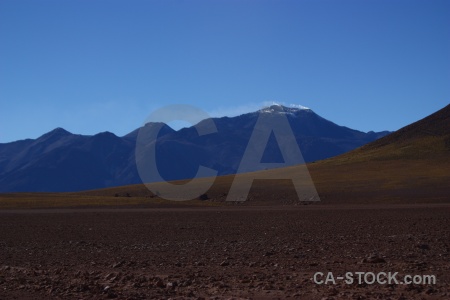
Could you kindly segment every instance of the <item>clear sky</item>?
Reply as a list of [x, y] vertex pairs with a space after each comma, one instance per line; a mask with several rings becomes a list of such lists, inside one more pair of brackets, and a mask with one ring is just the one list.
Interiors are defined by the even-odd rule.
[[62, 127], [74, 133], [93, 134], [103, 131], [110, 131], [120, 136], [140, 126], [151, 111], [166, 104], [185, 103], [197, 106], [216, 116], [238, 114], [256, 109], [267, 101], [300, 104], [309, 107], [321, 116], [341, 125], [364, 131], [396, 130], [433, 112], [450, 103], [450, 1], [416, 0], [295, 1], [233, 0], [177, 1], [125, 1], [103, 0], [43, 1], [1, 0], [0, 5], [0, 142], [36, 137], [57, 127]]

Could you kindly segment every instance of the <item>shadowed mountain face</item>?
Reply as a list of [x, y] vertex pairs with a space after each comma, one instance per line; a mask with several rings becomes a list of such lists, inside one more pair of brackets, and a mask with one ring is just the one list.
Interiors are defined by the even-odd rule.
[[[145, 142], [155, 144], [158, 171], [165, 180], [185, 179], [194, 177], [200, 165], [217, 170], [219, 175], [236, 173], [259, 115], [262, 113], [276, 121], [280, 114], [287, 117], [296, 140], [302, 152], [304, 161], [309, 162], [335, 156], [354, 149], [388, 134], [390, 132], [366, 133], [340, 126], [322, 118], [309, 109], [288, 108], [281, 106], [272, 106], [256, 112], [230, 118], [226, 117], [213, 119], [217, 129], [216, 133], [199, 136], [195, 127], [184, 128], [176, 132], [166, 125], [150, 123], [145, 126], [145, 130], [150, 131], [154, 130], [159, 131], [157, 140]], [[34, 140], [30, 139], [0, 145], [0, 192], [25, 191], [75, 191], [141, 183], [135, 163], [135, 147], [139, 132], [139, 128], [124, 137], [118, 137], [111, 133], [105, 132], [92, 136], [74, 135], [60, 128], [58, 128]], [[263, 155], [263, 162], [284, 162], [275, 136], [271, 136]], [[203, 121], [197, 125], [202, 126]]]

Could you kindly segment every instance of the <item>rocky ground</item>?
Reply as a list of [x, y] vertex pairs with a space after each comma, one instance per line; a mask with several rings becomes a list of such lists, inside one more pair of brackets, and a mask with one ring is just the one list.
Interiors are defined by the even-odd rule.
[[[246, 299], [450, 299], [450, 206], [423, 206], [323, 207], [319, 206], [188, 208], [129, 210], [125, 209], [0, 211], [0, 299]], [[316, 272], [332, 272], [336, 276], [358, 272], [399, 272], [398, 278], [400, 282], [404, 275], [428, 274], [437, 276], [437, 284], [347, 284], [342, 280], [336, 280], [336, 284], [315, 284], [312, 278]]]

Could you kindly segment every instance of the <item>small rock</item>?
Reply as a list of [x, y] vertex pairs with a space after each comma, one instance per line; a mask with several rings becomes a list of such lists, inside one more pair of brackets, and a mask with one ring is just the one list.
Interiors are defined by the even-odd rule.
[[229, 266], [229, 262], [228, 261], [224, 261], [220, 263], [220, 266]]
[[365, 258], [360, 262], [363, 263], [386, 263], [386, 260], [382, 258], [377, 255], [372, 255], [367, 258]]
[[420, 244], [418, 245], [417, 246], [417, 247], [423, 250], [429, 250], [430, 248], [428, 244]]
[[121, 267], [125, 262], [124, 261], [120, 261], [120, 262], [113, 264], [113, 266], [111, 267], [116, 268]]
[[165, 287], [164, 283], [160, 278], [158, 281], [157, 279], [156, 286], [160, 288], [164, 288]]

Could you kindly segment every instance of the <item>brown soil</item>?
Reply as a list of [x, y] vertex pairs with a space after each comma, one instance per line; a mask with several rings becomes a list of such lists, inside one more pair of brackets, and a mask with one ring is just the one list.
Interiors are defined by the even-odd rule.
[[[0, 299], [162, 299], [166, 298], [179, 299], [277, 299], [432, 299], [450, 299], [450, 204], [435, 205], [321, 206], [239, 207], [124, 209], [62, 209], [1, 211], [0, 216]], [[335, 284], [319, 285], [311, 280], [315, 272], [330, 272], [339, 277], [346, 272], [399, 272], [397, 278], [401, 280], [404, 275], [428, 274], [437, 276], [437, 283], [424, 285], [346, 284], [340, 279]]]

